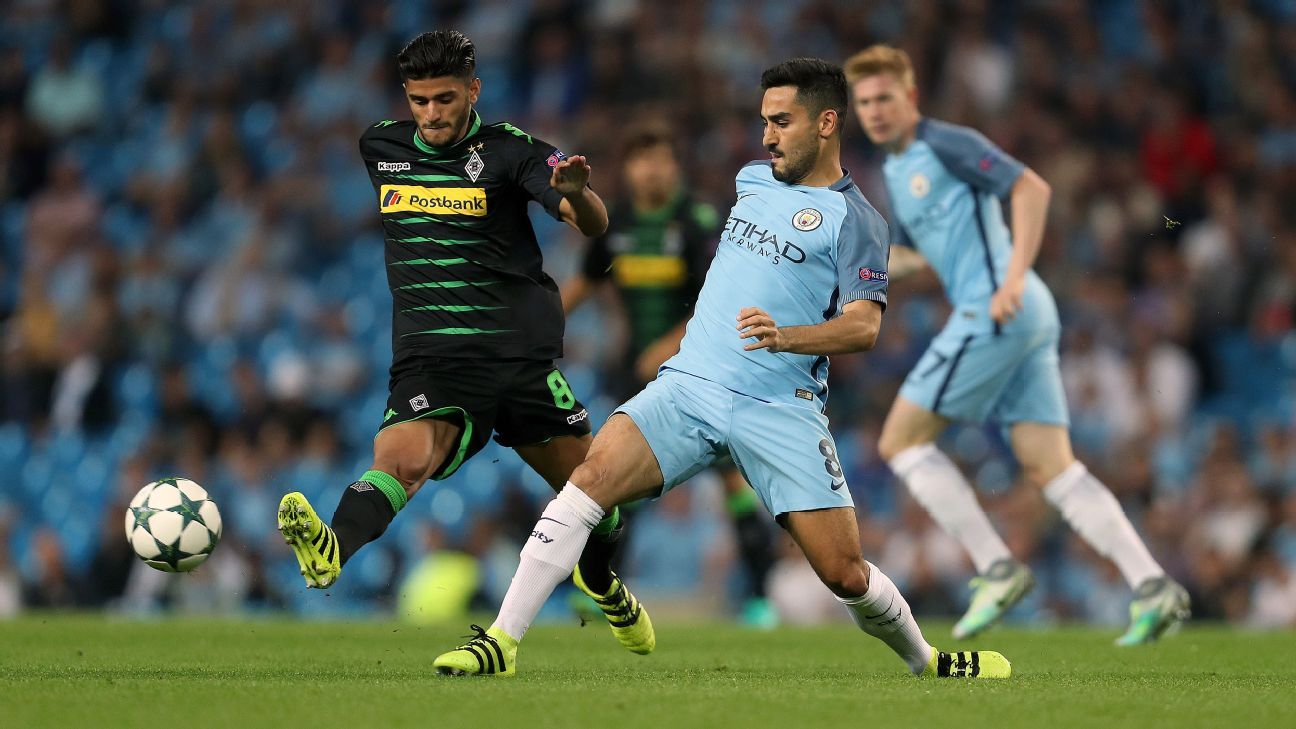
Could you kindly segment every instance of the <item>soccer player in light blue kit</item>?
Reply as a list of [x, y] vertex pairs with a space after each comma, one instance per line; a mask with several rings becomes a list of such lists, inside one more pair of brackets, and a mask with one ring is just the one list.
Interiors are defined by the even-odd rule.
[[435, 659], [437, 671], [447, 674], [509, 674], [515, 671], [517, 645], [552, 590], [571, 574], [592, 527], [614, 506], [661, 493], [729, 455], [778, 521], [795, 539], [822, 580], [846, 606], [859, 628], [890, 646], [916, 675], [963, 678], [1007, 678], [1011, 669], [1002, 655], [990, 651], [938, 652], [926, 642], [906, 602], [890, 579], [861, 556], [854, 509], [824, 412], [829, 355], [868, 350], [875, 342], [886, 300], [888, 227], [840, 166], [840, 139], [847, 103], [846, 81], [841, 69], [818, 59], [794, 59], [767, 70], [762, 77], [764, 138], [771, 159], [748, 164], [737, 174], [737, 195], [678, 354], [663, 365], [657, 379], [617, 410], [596, 436], [587, 458], [542, 515], [521, 553], [521, 561], [494, 625], [466, 644]]
[[[1114, 562], [1135, 593], [1129, 630], [1116, 641], [1122, 646], [1151, 642], [1189, 615], [1188, 595], [1154, 560], [1110, 491], [1074, 458], [1068, 434], [1068, 415], [1058, 364], [1059, 319], [1055, 303], [1045, 284], [1031, 269], [1041, 243], [1050, 191], [1044, 180], [975, 131], [919, 116], [912, 65], [904, 51], [878, 44], [849, 59], [845, 66], [860, 123], [872, 141], [889, 151], [883, 168], [894, 219], [889, 276], [901, 277], [931, 263], [954, 309], [950, 319], [906, 380], [884, 425], [878, 450], [930, 515], [968, 551], [978, 572], [969, 609], [953, 629], [956, 638], [974, 635], [1000, 619], [1035, 584], [1029, 568], [1014, 559], [979, 505], [970, 485], [934, 442], [951, 421], [994, 422], [1005, 427], [1026, 481], [1042, 489], [1045, 497], [1094, 550]], [[1010, 197], [1012, 220], [1011, 236], [1000, 207], [1000, 198]]]

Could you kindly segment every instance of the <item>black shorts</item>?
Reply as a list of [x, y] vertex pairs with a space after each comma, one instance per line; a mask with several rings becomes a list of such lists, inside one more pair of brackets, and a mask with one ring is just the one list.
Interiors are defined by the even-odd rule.
[[588, 411], [575, 397], [562, 374], [550, 360], [480, 360], [408, 356], [392, 365], [387, 408], [380, 430], [401, 423], [431, 417], [454, 421], [462, 427], [460, 441], [434, 473], [433, 480], [441, 480], [453, 474], [465, 461], [483, 448], [494, 431], [497, 443], [510, 448], [541, 443], [559, 436], [582, 436], [591, 433]]

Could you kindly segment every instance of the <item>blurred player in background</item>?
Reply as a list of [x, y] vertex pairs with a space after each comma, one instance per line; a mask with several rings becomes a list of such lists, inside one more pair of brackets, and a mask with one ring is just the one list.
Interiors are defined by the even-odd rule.
[[[862, 558], [854, 506], [824, 413], [829, 355], [872, 349], [886, 302], [888, 227], [840, 165], [841, 128], [847, 109], [846, 81], [841, 69], [818, 59], [800, 58], [772, 67], [762, 74], [764, 143], [771, 157], [746, 164], [736, 177], [737, 196], [678, 353], [663, 365], [660, 376], [616, 412], [600, 430], [588, 457], [545, 511], [523, 549], [520, 563], [493, 627], [465, 645], [435, 659], [441, 674], [514, 674], [517, 645], [550, 593], [572, 570], [592, 528], [616, 505], [664, 492], [728, 455], [742, 471], [767, 507], [794, 538], [825, 585], [837, 595], [861, 630], [885, 642], [916, 675], [961, 678], [1007, 678], [1011, 668], [1001, 654], [990, 652], [939, 653], [925, 641], [906, 601], [889, 578]], [[501, 649], [496, 665], [483, 668], [480, 654]]]
[[[628, 132], [623, 148], [626, 200], [611, 203], [608, 231], [592, 240], [582, 260], [581, 270], [562, 286], [564, 309], [568, 314], [601, 290], [615, 289], [630, 333], [612, 386], [623, 403], [656, 377], [660, 365], [677, 352], [713, 252], [713, 245], [720, 226], [715, 208], [692, 198], [686, 191], [670, 131], [662, 125], [644, 125]], [[760, 514], [758, 499], [732, 463], [718, 468], [726, 491], [726, 505], [734, 524], [741, 559], [749, 580], [742, 616], [745, 623], [772, 626], [778, 619], [765, 596], [765, 581], [774, 561], [772, 529]]]
[[[1036, 173], [997, 148], [978, 132], [920, 116], [910, 57], [901, 50], [878, 44], [850, 58], [845, 67], [859, 121], [872, 142], [888, 150], [884, 171], [894, 222], [889, 275], [904, 276], [931, 263], [955, 311], [904, 383], [883, 428], [878, 449], [915, 498], [968, 551], [977, 570], [970, 607], [953, 629], [957, 638], [972, 636], [996, 622], [1035, 585], [1029, 568], [1015, 560], [978, 503], [972, 487], [934, 442], [952, 421], [1002, 424], [1027, 482], [1033, 484], [1095, 551], [1113, 561], [1135, 593], [1129, 629], [1116, 642], [1128, 646], [1152, 641], [1189, 615], [1188, 595], [1155, 561], [1109, 490], [1073, 457], [1058, 357], [1059, 320], [1052, 294], [1032, 269], [1044, 232], [1050, 188]], [[1012, 219], [1011, 236], [999, 204], [1009, 197]]]
[[[325, 525], [300, 492], [284, 495], [278, 512], [279, 528], [292, 548], [309, 587], [328, 588], [350, 556], [383, 533], [397, 513], [428, 479], [444, 480], [484, 446], [492, 433], [558, 490], [587, 453], [591, 440], [588, 414], [552, 361], [562, 356], [564, 321], [557, 284], [543, 272], [541, 254], [526, 209], [531, 200], [585, 235], [600, 235], [608, 225], [603, 203], [587, 184], [591, 170], [582, 156], [571, 157], [507, 123], [484, 124], [474, 108], [482, 84], [475, 74], [475, 50], [470, 40], [454, 30], [418, 35], [397, 57], [412, 120], [378, 122], [363, 133], [359, 148], [375, 190], [385, 236], [388, 279], [394, 301], [390, 398], [375, 441], [373, 467], [343, 491], [331, 525]], [[631, 615], [606, 605], [635, 600], [610, 569], [610, 557], [622, 531], [615, 509], [599, 522], [589, 546], [583, 591], [602, 603], [618, 639], [631, 650], [646, 654], [654, 645], [651, 624], [642, 609]]]

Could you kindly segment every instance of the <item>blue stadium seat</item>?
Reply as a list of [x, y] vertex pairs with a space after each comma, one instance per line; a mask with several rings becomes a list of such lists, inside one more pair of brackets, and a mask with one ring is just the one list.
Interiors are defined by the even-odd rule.
[[[28, 442], [25, 430], [22, 426], [16, 423], [6, 423], [0, 426], [0, 473], [7, 474], [18, 473], [27, 456]], [[20, 491], [18, 480], [11, 478], [0, 478], [0, 495], [11, 493], [17, 495]]]

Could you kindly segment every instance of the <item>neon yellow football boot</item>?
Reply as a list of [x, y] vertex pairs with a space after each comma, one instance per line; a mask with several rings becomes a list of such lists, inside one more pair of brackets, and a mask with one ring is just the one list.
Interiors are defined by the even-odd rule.
[[583, 580], [578, 566], [573, 573], [573, 582], [583, 592], [595, 601], [608, 620], [612, 633], [625, 648], [637, 654], [647, 654], [653, 651], [656, 645], [655, 634], [649, 615], [638, 600], [626, 587], [620, 578], [613, 572], [611, 585], [605, 594], [598, 594], [591, 590]]
[[511, 676], [516, 674], [516, 658], [518, 642], [494, 625], [488, 630], [483, 630], [479, 625], [472, 625], [471, 629], [477, 634], [466, 643], [451, 651], [442, 654], [434, 660], [434, 668], [438, 674], [451, 676], [478, 675]]
[[1008, 679], [1011, 674], [1011, 664], [1002, 654], [992, 651], [962, 651], [951, 653], [936, 650], [928, 664], [920, 675], [925, 678], [992, 679]]
[[326, 589], [335, 583], [341, 571], [340, 555], [337, 538], [332, 529], [320, 519], [303, 494], [299, 492], [291, 492], [282, 497], [278, 512], [278, 528], [299, 562], [300, 570], [309, 588]]

